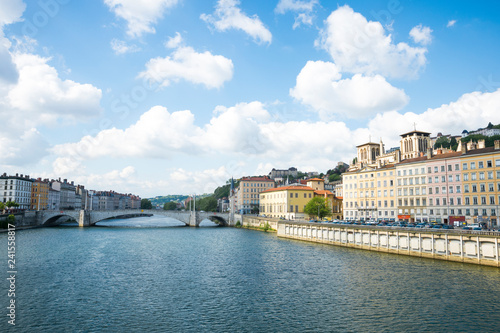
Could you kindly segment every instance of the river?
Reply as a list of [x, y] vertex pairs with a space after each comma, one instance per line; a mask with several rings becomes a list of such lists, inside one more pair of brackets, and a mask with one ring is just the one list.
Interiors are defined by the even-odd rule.
[[[99, 227], [82, 228], [65, 226], [16, 231], [15, 331], [20, 332], [473, 332], [500, 332], [500, 270], [496, 268], [380, 253], [276, 238], [276, 234], [242, 229], [217, 227], [205, 221], [200, 228], [181, 227], [179, 222], [158, 216], [121, 220], [112, 220], [99, 223]], [[14, 331], [7, 315], [9, 303], [7, 273], [7, 233], [0, 235], [0, 252], [3, 286], [0, 298], [2, 311], [0, 332]]]

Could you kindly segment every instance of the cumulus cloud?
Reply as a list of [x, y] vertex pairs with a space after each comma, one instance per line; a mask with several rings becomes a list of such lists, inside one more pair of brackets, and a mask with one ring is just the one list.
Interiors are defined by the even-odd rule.
[[18, 77], [18, 73], [10, 52], [11, 43], [8, 39], [4, 37], [3, 26], [20, 21], [26, 6], [21, 0], [14, 0], [12, 1], [2, 1], [0, 4], [0, 84], [3, 83], [9, 84], [16, 83]]
[[200, 53], [196, 52], [192, 47], [184, 46], [180, 46], [181, 42], [177, 36], [167, 42], [167, 46], [176, 47], [170, 56], [153, 58], [146, 65], [146, 70], [140, 73], [139, 77], [158, 83], [162, 86], [167, 86], [182, 79], [197, 84], [203, 84], [207, 89], [220, 88], [224, 82], [232, 79], [233, 71], [233, 64], [231, 60], [220, 55], [214, 55], [207, 51]]
[[253, 38], [256, 43], [271, 43], [272, 39], [272, 34], [264, 25], [257, 15], [250, 17], [243, 13], [239, 7], [240, 1], [236, 0], [218, 0], [215, 11], [212, 15], [208, 14], [203, 14], [199, 17], [212, 26], [218, 31], [226, 31], [232, 29], [242, 30]]
[[127, 53], [132, 53], [140, 51], [140, 48], [134, 44], [130, 45], [128, 44], [124, 41], [116, 39], [113, 39], [110, 44], [112, 49], [115, 53], [115, 54], [119, 55]]
[[297, 28], [300, 24], [304, 24], [311, 25], [314, 17], [313, 13], [315, 6], [319, 5], [319, 1], [317, 0], [301, 1], [303, 0], [280, 0], [275, 9], [275, 12], [279, 14], [284, 14], [289, 11], [296, 12], [295, 21], [293, 27], [293, 29]]
[[[47, 154], [49, 145], [45, 138], [34, 128], [31, 128], [27, 130], [22, 130], [15, 131], [3, 128], [0, 134], [0, 143], [1, 151], [0, 166], [4, 167], [11, 166], [21, 166], [32, 164], [38, 161]], [[6, 121], [3, 126], [7, 125]]]
[[417, 129], [433, 133], [444, 132], [457, 135], [461, 133], [464, 129], [473, 130], [484, 127], [490, 122], [495, 124], [500, 123], [500, 114], [498, 110], [500, 107], [500, 89], [493, 92], [475, 92], [464, 94], [456, 101], [441, 106], [436, 108], [430, 108], [420, 114], [409, 112], [404, 113], [390, 112], [380, 114], [370, 121], [369, 126], [370, 130], [378, 136], [382, 136], [399, 140], [398, 135], [405, 131], [409, 131], [413, 129], [413, 124], [416, 123]]
[[367, 76], [356, 74], [351, 78], [343, 79], [338, 67], [334, 63], [319, 61], [308, 61], [297, 77], [295, 87], [290, 90], [290, 95], [304, 104], [311, 106], [314, 110], [318, 111], [323, 118], [333, 115], [339, 115], [350, 118], [368, 117], [380, 112], [395, 110], [399, 110], [407, 104], [409, 98], [403, 91], [392, 86], [381, 75]]
[[412, 28], [409, 34], [412, 39], [413, 39], [415, 43], [420, 43], [418, 44], [426, 45], [430, 43], [432, 39], [432, 34], [431, 36], [432, 31], [429, 27], [423, 26], [421, 24]]
[[99, 115], [101, 111], [100, 102], [102, 94], [101, 90], [89, 84], [82, 84], [69, 80], [62, 80], [58, 75], [57, 70], [47, 64], [50, 59], [31, 54], [16, 54], [14, 60], [19, 73], [19, 79], [17, 85], [10, 90], [7, 97], [8, 104], [12, 109], [17, 110], [27, 123], [54, 124], [59, 120], [72, 121], [76, 119], [84, 120]]
[[345, 5], [332, 12], [325, 22], [325, 26], [320, 33], [320, 38], [314, 43], [329, 52], [336, 65], [344, 72], [367, 74], [379, 74], [385, 77], [400, 78], [415, 78], [426, 63], [425, 54], [428, 50], [423, 47], [412, 47], [402, 42], [395, 45], [390, 34], [388, 35], [380, 22], [369, 21], [362, 15], [353, 11], [349, 6]]
[[104, 0], [104, 2], [116, 16], [125, 20], [128, 28], [127, 33], [129, 36], [135, 38], [140, 37], [145, 33], [155, 33], [154, 25], [163, 17], [165, 11], [175, 6], [178, 2], [178, 0], [145, 0], [141, 1], [131, 0]]

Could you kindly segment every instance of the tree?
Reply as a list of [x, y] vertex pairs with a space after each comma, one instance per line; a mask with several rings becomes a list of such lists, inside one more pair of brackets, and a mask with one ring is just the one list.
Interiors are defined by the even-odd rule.
[[201, 210], [205, 211], [216, 212], [217, 210], [217, 199], [212, 195], [196, 200], [196, 210]]
[[166, 203], [165, 203], [163, 207], [164, 210], [176, 210], [177, 208], [177, 204], [175, 202], [171, 201]]
[[152, 204], [150, 200], [148, 199], [141, 199], [141, 209], [152, 209]]
[[328, 179], [330, 181], [328, 182], [332, 182], [336, 181], [341, 180], [341, 176], [339, 174], [333, 173], [335, 174], [331, 174]]
[[5, 207], [4, 203], [0, 202], [0, 211], [2, 211], [6, 208]]
[[19, 204], [13, 201], [7, 201], [5, 205], [7, 208], [18, 207], [19, 207]]
[[458, 147], [458, 143], [455, 137], [452, 137], [450, 140], [450, 148], [455, 151], [456, 151]]
[[311, 199], [307, 204], [304, 210], [305, 213], [311, 216], [317, 216], [320, 220], [327, 216], [330, 216], [332, 212], [330, 208], [328, 207], [326, 199], [318, 196]]
[[447, 137], [443, 136], [440, 136], [436, 141], [434, 145], [434, 149], [443, 148], [450, 148], [450, 141]]

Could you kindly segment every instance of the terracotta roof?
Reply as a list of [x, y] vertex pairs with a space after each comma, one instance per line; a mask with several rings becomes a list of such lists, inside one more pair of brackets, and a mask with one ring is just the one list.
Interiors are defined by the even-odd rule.
[[449, 158], [458, 157], [462, 155], [462, 152], [452, 152], [450, 153], [438, 154], [431, 157], [431, 160], [442, 159]]
[[[495, 148], [493, 147], [488, 147], [484, 148], [471, 150], [465, 153], [464, 155], [474, 155], [488, 153], [495, 152]], [[500, 150], [496, 150], [496, 151], [500, 153]]]
[[310, 191], [314, 191], [311, 187], [305, 186], [285, 186], [281, 187], [273, 188], [260, 192], [261, 193], [274, 192], [278, 191], [291, 190], [301, 190]]
[[321, 195], [327, 194], [325, 195], [333, 195], [333, 193], [331, 191], [327, 190], [318, 190], [313, 192], [316, 194]]
[[318, 178], [310, 178], [312, 179], [307, 179], [308, 183], [310, 181], [324, 181], [324, 179]]
[[419, 157], [408, 159], [406, 159], [398, 163], [399, 164], [404, 164], [416, 162], [423, 161], [427, 160], [427, 156], [419, 156]]

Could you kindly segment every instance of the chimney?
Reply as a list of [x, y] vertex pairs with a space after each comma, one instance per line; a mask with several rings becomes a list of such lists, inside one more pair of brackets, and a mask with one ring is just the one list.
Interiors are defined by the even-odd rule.
[[480, 149], [486, 148], [485, 147], [485, 141], [483, 138], [482, 140], [478, 140], [478, 144], [477, 148]]
[[467, 143], [463, 143], [462, 145], [461, 143], [461, 150], [462, 154], [465, 154], [467, 151]]
[[441, 155], [442, 153], [442, 149], [437, 149], [436, 153], [438, 154], [436, 155]]
[[499, 150], [500, 148], [500, 140], [495, 140], [494, 142], [494, 146], [495, 150]]

